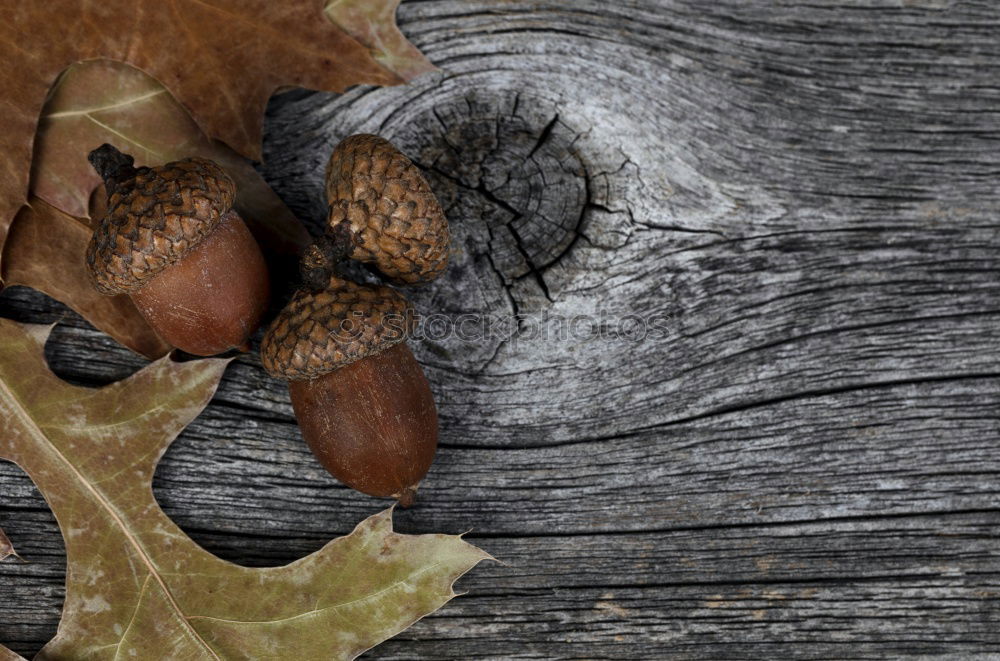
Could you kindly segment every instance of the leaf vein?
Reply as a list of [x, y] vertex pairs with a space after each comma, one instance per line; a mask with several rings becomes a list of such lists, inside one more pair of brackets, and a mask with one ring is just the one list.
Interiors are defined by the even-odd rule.
[[328, 611], [336, 612], [341, 609], [375, 599], [386, 593], [391, 591], [402, 585], [409, 585], [412, 579], [441, 565], [443, 561], [438, 561], [414, 572], [402, 579], [374, 593], [349, 601], [297, 614], [289, 617], [270, 620], [249, 621], [235, 620], [199, 615], [188, 616], [189, 620], [199, 619], [225, 623], [229, 624], [246, 625], [278, 624], [308, 617]]
[[150, 578], [150, 574], [147, 574], [140, 591], [133, 614], [118, 643], [115, 645], [116, 649], [115, 655], [112, 661], [117, 661], [121, 650], [121, 646], [127, 637], [130, 630], [138, 615]]
[[162, 159], [163, 155], [156, 151], [146, 146], [134, 139], [120, 132], [113, 127], [100, 121], [91, 115], [87, 114], [86, 118], [99, 126], [103, 129], [140, 148], [153, 155]]
[[43, 117], [43, 119], [57, 119], [87, 115], [94, 113], [107, 111], [138, 103], [148, 99], [165, 93], [166, 89], [162, 88], [138, 96], [126, 99], [104, 106], [90, 108], [78, 110], [70, 110], [51, 113]]

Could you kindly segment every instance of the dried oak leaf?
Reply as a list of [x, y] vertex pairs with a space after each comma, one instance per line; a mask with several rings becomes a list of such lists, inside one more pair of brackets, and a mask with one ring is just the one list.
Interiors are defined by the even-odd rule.
[[315, 0], [50, 0], [17, 4], [0, 25], [0, 84], [8, 101], [0, 108], [0, 173], [0, 246], [15, 213], [26, 197], [33, 139], [37, 121], [48, 91], [60, 73], [74, 62], [103, 58], [127, 62], [158, 79], [188, 108], [207, 134], [226, 143], [250, 158], [259, 159], [263, 113], [268, 97], [282, 85], [337, 91], [356, 84], [396, 84], [403, 79], [374, 60], [369, 48], [321, 16], [322, 6]]
[[18, 214], [11, 228], [0, 262], [0, 275], [6, 286], [22, 285], [31, 287], [67, 304], [96, 327], [127, 347], [150, 358], [157, 358], [167, 353], [170, 347], [155, 334], [126, 295], [107, 297], [98, 293], [91, 283], [84, 257], [92, 231], [85, 220], [68, 215], [37, 198], [31, 198]]
[[[88, 153], [103, 143], [109, 143], [134, 157], [138, 166], [154, 166], [193, 156], [201, 156], [218, 162], [237, 182], [236, 209], [247, 222], [260, 244], [273, 253], [297, 256], [310, 240], [308, 232], [257, 172], [249, 161], [222, 143], [209, 139], [186, 110], [162, 84], [142, 71], [123, 63], [107, 60], [93, 60], [72, 65], [61, 76], [53, 88], [41, 114], [35, 145], [31, 174], [31, 192], [71, 216], [88, 217], [93, 191], [102, 181], [86, 158]], [[60, 268], [56, 262], [48, 268]]]
[[25, 661], [24, 657], [21, 656], [15, 653], [4, 646], [0, 644], [0, 661]]
[[391, 530], [391, 509], [364, 520], [352, 533], [289, 565], [273, 568], [245, 568], [217, 558], [195, 544], [158, 508], [150, 484], [158, 460], [172, 440], [208, 404], [227, 363], [216, 358], [178, 364], [165, 357], [121, 382], [98, 389], [73, 386], [58, 379], [45, 365], [42, 351], [49, 329], [0, 320], [0, 417], [6, 421], [0, 435], [0, 456], [21, 465], [42, 492], [62, 529], [67, 555], [67, 584], [63, 616], [56, 636], [40, 653], [43, 658], [282, 659], [349, 659], [400, 631], [453, 598], [452, 582], [488, 555], [453, 535], [398, 535]]
[[0, 562], [10, 557], [19, 557], [15, 551], [9, 539], [1, 528], [0, 531]]
[[408, 42], [397, 26], [394, 19], [400, 0], [391, 0], [387, 2], [373, 2], [369, 0], [328, 0], [323, 11], [330, 20], [371, 50], [376, 61], [408, 80], [422, 74], [436, 69], [417, 48]]
[[[40, 209], [36, 196], [52, 206], [42, 203], [43, 217], [24, 209], [16, 216], [0, 261], [0, 274], [6, 284], [21, 284], [38, 289], [69, 305], [96, 326], [133, 350], [150, 357], [162, 356], [168, 349], [141, 318], [126, 297], [105, 300], [94, 291], [82, 262], [90, 234], [78, 220], [102, 214], [105, 195], [99, 177], [87, 160], [87, 153], [105, 141], [136, 157], [137, 164], [152, 166], [197, 155], [219, 162], [236, 181], [238, 188], [235, 206], [263, 248], [277, 291], [297, 273], [297, 256], [309, 241], [309, 233], [247, 160], [222, 143], [209, 139], [175, 98], [155, 79], [129, 65], [108, 60], [94, 60], [70, 66], [56, 83], [43, 110], [35, 145], [35, 159], [32, 166], [32, 207]], [[60, 217], [62, 226], [77, 225], [63, 234], [50, 234], [54, 217]]]

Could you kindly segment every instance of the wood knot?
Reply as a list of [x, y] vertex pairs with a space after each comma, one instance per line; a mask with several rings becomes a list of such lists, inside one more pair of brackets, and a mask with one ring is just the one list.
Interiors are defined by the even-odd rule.
[[400, 139], [402, 149], [422, 168], [450, 219], [454, 246], [460, 246], [471, 264], [453, 267], [484, 271], [518, 301], [514, 304], [521, 313], [547, 306], [558, 294], [546, 280], [546, 272], [567, 256], [575, 243], [589, 200], [588, 174], [584, 159], [575, 147], [579, 133], [565, 123], [555, 108], [530, 100], [515, 92], [482, 90], [473, 97], [441, 101], [417, 114], [410, 123], [413, 129]]

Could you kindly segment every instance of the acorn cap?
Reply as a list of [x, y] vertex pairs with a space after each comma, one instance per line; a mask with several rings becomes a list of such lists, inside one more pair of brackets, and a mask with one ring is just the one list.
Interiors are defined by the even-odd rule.
[[327, 231], [335, 234], [343, 224], [351, 229], [354, 247], [351, 257], [364, 262], [371, 262], [389, 279], [408, 284], [430, 280], [441, 274], [447, 265], [449, 241], [448, 224], [439, 203], [419, 169], [388, 141], [375, 135], [359, 134], [347, 138], [338, 145], [331, 155], [326, 174], [326, 190], [330, 207]]
[[299, 289], [267, 330], [261, 345], [262, 364], [274, 376], [293, 381], [313, 379], [368, 356], [379, 353], [405, 340], [417, 325], [414, 310], [402, 295], [387, 286], [358, 284], [331, 275], [327, 286], [320, 291]]
[[111, 295], [135, 291], [161, 271], [182, 258], [215, 229], [224, 213], [232, 208], [236, 188], [233, 181], [215, 162], [202, 158], [190, 158], [156, 167], [132, 168], [133, 159], [109, 145], [104, 145], [90, 154], [91, 162], [105, 180], [109, 196], [107, 212], [94, 232], [86, 252], [86, 263], [97, 288], [102, 294]]

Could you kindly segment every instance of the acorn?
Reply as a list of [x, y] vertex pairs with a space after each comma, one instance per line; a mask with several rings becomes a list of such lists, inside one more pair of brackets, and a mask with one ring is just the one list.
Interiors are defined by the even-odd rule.
[[409, 506], [435, 455], [438, 432], [436, 409], [428, 381], [405, 341], [415, 328], [416, 314], [404, 297], [390, 286], [358, 284], [342, 277], [337, 270], [348, 257], [369, 262], [391, 281], [399, 283], [423, 283], [441, 274], [447, 264], [448, 228], [442, 209], [418, 169], [386, 140], [366, 134], [348, 138], [334, 150], [326, 175], [331, 214], [325, 235], [308, 249], [302, 259], [303, 286], [269, 327], [260, 346], [263, 365], [271, 374], [288, 380], [291, 402], [305, 440], [322, 465], [340, 481], [368, 495], [397, 498], [402, 506]]
[[399, 284], [425, 283], [439, 276], [446, 269], [450, 242], [448, 226], [439, 203], [419, 169], [387, 140], [371, 134], [358, 134], [346, 138], [333, 151], [326, 170], [326, 191], [330, 207], [326, 229], [328, 236], [340, 241], [350, 241], [350, 258], [372, 265], [392, 282]]
[[300, 289], [268, 329], [261, 346], [262, 365], [273, 375], [288, 380], [292, 405], [304, 439], [321, 464], [338, 480], [368, 495], [397, 498], [404, 507], [411, 504], [418, 484], [433, 463], [438, 429], [435, 405], [426, 376], [404, 341], [416, 323], [413, 310], [399, 293], [386, 286], [362, 285], [331, 275], [322, 290]]
[[150, 326], [168, 343], [188, 353], [205, 356], [221, 353], [233, 348], [249, 350], [248, 338], [257, 329], [269, 303], [269, 279], [263, 255], [242, 219], [232, 208], [236, 189], [233, 180], [215, 163], [205, 158], [190, 158], [155, 167], [134, 167], [134, 159], [106, 143], [90, 153], [89, 160], [104, 181], [108, 197], [107, 210], [97, 226], [86, 251], [87, 266], [96, 290], [105, 295], [128, 294]]

